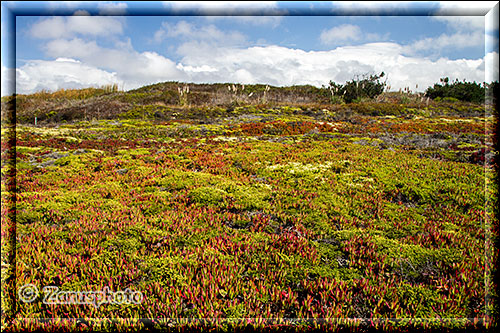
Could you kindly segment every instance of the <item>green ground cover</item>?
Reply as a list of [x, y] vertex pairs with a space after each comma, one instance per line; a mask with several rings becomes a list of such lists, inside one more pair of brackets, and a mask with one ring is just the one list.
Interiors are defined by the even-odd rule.
[[[83, 121], [47, 126], [17, 125], [15, 152], [5, 143], [9, 131], [2, 127], [2, 161], [12, 152], [16, 159], [16, 221], [10, 221], [5, 181], [2, 185], [2, 260], [7, 257], [10, 222], [16, 223], [16, 280], [2, 284], [2, 307], [16, 306], [14, 329], [108, 330], [134, 328], [198, 328], [207, 326], [228, 329], [251, 327], [335, 330], [340, 327], [489, 327], [493, 310], [491, 271], [497, 253], [490, 249], [493, 238], [491, 205], [496, 199], [491, 161], [494, 153], [491, 146], [493, 118], [421, 115], [357, 115], [346, 120], [324, 111], [319, 119], [293, 108], [266, 111], [254, 109], [246, 113], [242, 109], [233, 115], [223, 114], [208, 123], [194, 119], [130, 119]], [[63, 291], [134, 291], [142, 294], [139, 304], [46, 304], [40, 296], [27, 304], [14, 295], [26, 284], [32, 284], [40, 291], [45, 286], [54, 286]], [[2, 164], [2, 179], [7, 179], [9, 164]]]

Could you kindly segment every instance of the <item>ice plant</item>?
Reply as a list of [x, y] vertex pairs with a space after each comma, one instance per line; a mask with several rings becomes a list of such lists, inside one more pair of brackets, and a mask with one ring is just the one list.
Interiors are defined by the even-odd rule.
[[[491, 262], [483, 255], [491, 231], [487, 226], [491, 212], [485, 209], [485, 180], [493, 177], [490, 164], [476, 164], [473, 153], [483, 148], [486, 156], [491, 132], [490, 120], [459, 116], [450, 112], [445, 116], [420, 115], [413, 117], [370, 114], [386, 108], [395, 114], [399, 106], [385, 106], [367, 103], [354, 106], [360, 112], [346, 119], [325, 111], [283, 107], [254, 109], [239, 107], [209, 122], [187, 113], [166, 121], [132, 120], [68, 123], [55, 128], [18, 125], [15, 152], [2, 142], [2, 159], [9, 153], [16, 159], [16, 232], [17, 258], [15, 292], [25, 285], [54, 286], [63, 291], [133, 290], [143, 293], [142, 303], [126, 305], [44, 304], [41, 296], [30, 303], [18, 301], [13, 330], [109, 330], [139, 328], [151, 325], [198, 329], [207, 326], [221, 328], [317, 327], [325, 331], [370, 326], [382, 329], [437, 326], [482, 327], [490, 324], [484, 279], [491, 271]], [[7, 237], [10, 198], [2, 195], [2, 243]], [[178, 87], [179, 96], [188, 98], [189, 86]], [[2, 293], [12, 296], [12, 286], [2, 285]], [[228, 92], [238, 90], [229, 85]]]

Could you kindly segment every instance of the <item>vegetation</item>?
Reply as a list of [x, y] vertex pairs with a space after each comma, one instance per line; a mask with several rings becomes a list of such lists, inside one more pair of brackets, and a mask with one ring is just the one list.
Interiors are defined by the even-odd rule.
[[440, 79], [441, 84], [436, 84], [432, 87], [429, 87], [426, 91], [426, 96], [427, 96], [433, 99], [453, 101], [461, 101], [477, 103], [479, 104], [484, 103], [486, 94], [485, 86], [474, 82], [473, 83], [465, 81], [461, 82], [457, 79], [450, 84], [448, 77]]
[[[498, 310], [493, 276], [498, 253], [492, 246], [497, 239], [497, 193], [495, 120], [491, 106], [463, 102], [435, 102], [418, 95], [382, 93], [377, 100], [338, 104], [325, 103], [311, 102], [284, 103], [279, 98], [319, 95], [323, 91], [301, 86], [280, 91], [275, 87], [219, 84], [206, 89], [190, 83], [179, 100], [184, 84], [162, 83], [129, 92], [113, 92], [84, 99], [70, 108], [68, 100], [46, 97], [52, 113], [33, 125], [30, 106], [20, 110], [15, 132], [2, 122], [2, 161], [15, 161], [2, 164], [2, 328], [13, 331], [215, 330], [309, 330], [334, 331], [345, 328], [354, 330], [481, 329], [495, 327]], [[136, 302], [89, 301], [78, 304], [46, 304], [42, 290], [50, 285], [65, 293], [107, 291], [134, 294]], [[29, 283], [40, 292], [29, 302], [23, 302], [20, 296]], [[195, 104], [199, 96], [221, 104]], [[250, 93], [260, 94], [253, 104], [244, 102]], [[161, 98], [172, 98], [171, 102], [160, 103]], [[50, 112], [39, 107], [39, 115]]]
[[387, 83], [379, 81], [386, 74], [383, 72], [378, 75], [371, 75], [362, 79], [354, 79], [347, 82], [343, 85], [338, 84], [330, 80], [330, 90], [332, 94], [332, 98], [334, 101], [339, 100], [349, 103], [359, 101], [363, 98], [367, 98], [372, 99], [380, 95], [384, 90]]

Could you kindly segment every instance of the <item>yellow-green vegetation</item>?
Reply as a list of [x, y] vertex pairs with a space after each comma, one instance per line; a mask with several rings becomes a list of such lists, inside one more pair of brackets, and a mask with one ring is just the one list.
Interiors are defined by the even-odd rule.
[[[495, 235], [493, 207], [497, 200], [492, 148], [494, 118], [457, 115], [462, 111], [452, 110], [410, 109], [409, 105], [368, 103], [327, 109], [285, 106], [198, 107], [173, 116], [154, 117], [154, 112], [179, 112], [162, 104], [151, 107], [140, 106], [114, 119], [60, 123], [55, 126], [17, 125], [15, 149], [7, 144], [7, 131], [2, 127], [2, 160], [16, 159], [16, 199], [4, 195], [9, 167], [2, 164], [2, 208], [15, 204], [15, 210], [2, 209], [2, 310], [14, 320], [2, 319], [2, 325], [13, 330], [48, 330], [215, 329], [229, 330], [286, 328], [301, 331], [316, 328], [329, 332], [344, 328], [410, 329], [415, 328], [491, 328], [497, 311], [490, 299], [496, 299], [492, 277], [492, 264], [498, 255], [491, 248]], [[140, 301], [123, 303], [45, 304], [42, 289], [51, 285], [67, 292], [125, 291], [140, 294]], [[11, 237], [15, 237], [16, 265], [15, 280], [3, 275]], [[40, 294], [29, 302], [23, 302], [18, 293], [28, 283], [36, 287]], [[128, 97], [135, 102], [147, 97], [138, 91]], [[15, 236], [7, 227], [15, 223]], [[191, 90], [186, 102], [196, 94]]]

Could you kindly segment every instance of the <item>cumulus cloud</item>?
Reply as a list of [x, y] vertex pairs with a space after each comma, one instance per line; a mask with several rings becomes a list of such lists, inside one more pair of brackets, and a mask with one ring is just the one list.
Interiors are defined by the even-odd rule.
[[275, 27], [279, 25], [285, 15], [288, 11], [285, 9], [278, 8], [278, 2], [276, 1], [187, 1], [163, 1], [164, 6], [175, 12], [179, 12], [188, 11], [193, 12], [199, 15], [205, 15], [205, 19], [209, 21], [222, 20], [229, 20], [233, 22], [260, 26], [265, 25]]
[[[498, 19], [493, 19], [498, 17], [498, 1], [453, 1], [431, 2], [400, 1], [396, 2], [380, 1], [361, 2], [357, 1], [339, 1], [333, 3], [333, 11], [337, 14], [358, 15], [365, 14], [369, 15], [386, 14], [398, 15], [405, 12], [412, 13], [420, 11], [429, 15], [433, 15], [432, 19], [445, 23], [450, 31], [435, 37], [430, 37], [417, 40], [406, 46], [405, 51], [410, 55], [431, 53], [434, 57], [439, 57], [445, 48], [464, 49], [468, 48], [483, 47], [485, 40], [485, 14], [487, 21], [486, 37], [488, 45], [498, 45]], [[324, 45], [337, 40], [342, 41], [341, 29], [333, 28], [329, 31], [324, 31], [320, 37]], [[362, 34], [356, 29], [344, 27], [345, 40], [358, 41]]]
[[319, 37], [321, 43], [325, 45], [331, 45], [329, 46], [344, 44], [351, 42], [363, 42], [376, 41], [380, 42], [389, 39], [389, 34], [382, 35], [374, 33], [365, 32], [361, 30], [360, 26], [349, 24], [345, 24], [337, 26], [322, 31]]
[[201, 25], [197, 25], [184, 21], [180, 21], [176, 23], [163, 22], [161, 28], [154, 33], [153, 41], [157, 43], [161, 43], [167, 41], [171, 43], [174, 39], [177, 44], [176, 51], [180, 56], [199, 55], [205, 58], [208, 54], [213, 55], [221, 49], [229, 48], [240, 48], [245, 46], [249, 43], [245, 35], [237, 31], [225, 31], [221, 30], [212, 24]]
[[[477, 48], [484, 48], [486, 38], [494, 39], [499, 37], [489, 37], [485, 30], [485, 16], [433, 16], [432, 19], [443, 23], [447, 26], [449, 31], [436, 37], [431, 37], [423, 38], [407, 45], [405, 50], [410, 54], [424, 54], [433, 53], [438, 55], [445, 50], [449, 49], [458, 50]], [[446, 14], [451, 9], [457, 8], [462, 9], [469, 7], [457, 7], [461, 4], [450, 4], [437, 12]]]
[[59, 39], [53, 40], [47, 43], [44, 47], [45, 53], [49, 56], [54, 57], [61, 56], [64, 54], [71, 57], [73, 53], [74, 54], [78, 54], [82, 57], [92, 54], [93, 50], [98, 47], [95, 41], [87, 42], [79, 38], [74, 38], [70, 40], [63, 39]]
[[[435, 37], [418, 40], [408, 45], [386, 42], [387, 37], [364, 31], [357, 25], [346, 24], [323, 30], [318, 37], [323, 44], [333, 46], [329, 51], [309, 51], [273, 45], [261, 46], [251, 46], [246, 36], [237, 31], [222, 30], [208, 21], [203, 25], [181, 21], [176, 23], [164, 22], [151, 38], [158, 43], [173, 42], [181, 59], [176, 62], [156, 52], [139, 52], [134, 49], [130, 40], [123, 37], [124, 21], [111, 16], [72, 16], [68, 17], [50, 17], [35, 23], [30, 31], [33, 37], [47, 40], [44, 46], [45, 55], [57, 60], [49, 61], [35, 60], [27, 62], [16, 71], [18, 93], [30, 93], [41, 89], [56, 90], [62, 88], [74, 88], [117, 83], [127, 89], [162, 81], [260, 83], [284, 86], [307, 84], [318, 86], [327, 85], [330, 80], [343, 83], [359, 75], [386, 72], [389, 86], [394, 90], [409, 87], [414, 90], [416, 84], [422, 90], [436, 83], [442, 76], [480, 82], [491, 77], [498, 77], [498, 53], [488, 53], [485, 58], [472, 60], [462, 59], [452, 60], [439, 56], [440, 50], [447, 47], [458, 49], [484, 45], [484, 17], [482, 31], [480, 19], [444, 18], [436, 17], [448, 25], [452, 32]], [[223, 8], [236, 11], [241, 4], [203, 4], [205, 9]], [[105, 48], [98, 43], [95, 36], [120, 36], [108, 40]], [[170, 4], [174, 8], [185, 8], [193, 4]], [[496, 61], [496, 70], [489, 74], [487, 68]], [[435, 52], [434, 58], [423, 57], [424, 52]], [[355, 46], [337, 46], [355, 41]], [[275, 10], [275, 3], [270, 3], [266, 8]], [[246, 3], [249, 12], [263, 7], [253, 8]], [[7, 70], [2, 65], [2, 76]], [[127, 7], [116, 6], [117, 11]], [[246, 16], [235, 16], [235, 20]]]
[[[383, 36], [362, 30], [358, 25], [348, 24], [330, 27], [313, 37], [332, 49], [325, 51], [309, 51], [274, 45], [257, 46], [250, 43], [247, 36], [235, 30], [220, 29], [214, 24], [222, 20], [231, 20], [235, 23], [275, 26], [281, 22], [286, 11], [279, 8], [277, 2], [167, 2], [164, 9], [181, 13], [186, 11], [205, 16], [198, 24], [181, 21], [176, 23], [164, 22], [150, 39], [157, 43], [164, 43], [174, 47], [180, 60], [174, 61], [156, 52], [136, 51], [130, 40], [124, 36], [125, 18], [109, 16], [90, 16], [84, 11], [74, 12], [80, 15], [45, 17], [31, 26], [29, 32], [32, 37], [42, 40], [45, 56], [56, 60], [30, 60], [17, 69], [9, 69], [2, 64], [2, 96], [6, 92], [4, 80], [16, 76], [18, 93], [28, 93], [43, 89], [78, 88], [116, 83], [128, 89], [163, 81], [265, 83], [280, 86], [303, 84], [326, 85], [331, 80], [342, 83], [359, 75], [385, 72], [392, 90], [418, 85], [421, 90], [437, 82], [444, 76], [478, 82], [498, 80], [498, 51], [487, 53], [484, 58], [451, 60], [440, 55], [443, 49], [462, 49], [486, 46], [487, 50], [498, 50], [498, 36], [490, 31], [498, 32], [498, 21], [479, 16], [470, 16], [470, 11], [478, 8], [486, 13], [492, 8], [492, 3], [462, 2], [453, 3], [415, 2], [333, 2], [335, 13], [349, 12], [358, 14], [364, 10], [373, 13], [397, 12], [401, 9], [431, 8], [435, 20], [445, 23], [448, 29], [438, 36], [416, 40], [406, 45], [383, 41], [388, 40], [388, 35]], [[127, 3], [101, 2], [95, 6], [102, 15], [117, 15], [127, 10]], [[82, 2], [63, 2], [53, 6], [83, 8]], [[485, 30], [485, 24], [490, 21], [492, 28]]]
[[[130, 41], [116, 43], [114, 48], [100, 47], [95, 41], [86, 41], [78, 38], [74, 38], [70, 40], [62, 39], [51, 40], [46, 46], [45, 51], [48, 56], [60, 59], [56, 61], [30, 61], [20, 68], [17, 76], [20, 80], [18, 86], [23, 92], [30, 92], [40, 88], [49, 89], [58, 89], [69, 85], [73, 87], [78, 85], [78, 75], [72, 74], [81, 71], [95, 74], [95, 81], [99, 86], [103, 81], [107, 85], [112, 73], [113, 82], [122, 84], [126, 90], [155, 82], [177, 80], [181, 81], [187, 79], [184, 71], [177, 68], [177, 64], [169, 59], [154, 52], [137, 52], [132, 47]], [[81, 80], [81, 86], [92, 85], [89, 74], [89, 80]], [[67, 58], [74, 59], [68, 62]], [[35, 82], [40, 82], [39, 87]]]
[[359, 40], [361, 37], [361, 30], [358, 26], [349, 24], [339, 25], [328, 30], [323, 30], [320, 36], [320, 39], [323, 44], [332, 44], [341, 41], [341, 42], [349, 40]]
[[30, 93], [42, 90], [42, 89], [54, 91], [63, 88], [83, 88], [93, 86], [99, 86], [109, 84], [118, 83], [118, 79], [116, 73], [108, 72], [82, 63], [73, 59], [64, 58], [60, 58], [53, 61], [33, 60], [28, 62], [24, 65], [16, 70], [16, 91], [19, 93]]
[[484, 59], [472, 60], [451, 60], [443, 58], [434, 61], [424, 58], [403, 56], [404, 47], [394, 43], [372, 43], [363, 45], [339, 47], [329, 51], [311, 51], [307, 52], [299, 49], [292, 49], [278, 46], [254, 47], [243, 49], [220, 49], [214, 50], [213, 56], [209, 58], [194, 54], [186, 56], [182, 59], [182, 66], [200, 67], [205, 66], [211, 69], [209, 75], [199, 75], [203, 72], [188, 73], [190, 80], [195, 82], [202, 79], [214, 82], [265, 83], [284, 86], [299, 84], [311, 84], [317, 86], [326, 85], [331, 80], [341, 83], [351, 79], [358, 75], [378, 73], [383, 71], [388, 74], [388, 82], [394, 90], [417, 84], [422, 90], [439, 81], [439, 78], [445, 76], [482, 82], [484, 78]]
[[[452, 32], [446, 35], [442, 35], [433, 40], [426, 39], [429, 45], [435, 45], [434, 48], [443, 42], [459, 49], [485, 46], [486, 52], [490, 52], [498, 49], [498, 10], [499, 6], [497, 1], [478, 1], [468, 2], [464, 1], [452, 2], [445, 1], [439, 3], [439, 8], [431, 19], [445, 23]], [[451, 42], [456, 37], [456, 43]]]
[[227, 45], [240, 45], [246, 42], [246, 37], [238, 31], [222, 31], [212, 24], [205, 25], [198, 27], [186, 21], [180, 21], [175, 24], [167, 22], [163, 22], [161, 28], [154, 33], [154, 42], [161, 42], [168, 38], [173, 38], [185, 40], [189, 42], [196, 41], [202, 41], [206, 44], [217, 44], [222, 46]]
[[51, 18], [42, 20], [33, 25], [30, 30], [31, 37], [46, 39], [63, 37], [67, 33], [66, 29], [65, 31], [66, 21], [63, 17], [56, 16]]
[[409, 44], [405, 47], [407, 52], [411, 54], [422, 52], [439, 52], [447, 48], [452, 48], [458, 50], [467, 48], [480, 47], [484, 46], [485, 38], [484, 31], [475, 31], [473, 32], [459, 32], [452, 34], [442, 34], [437, 37], [430, 37], [419, 40]]
[[484, 16], [433, 16], [432, 18], [437, 21], [440, 21], [446, 24], [454, 30], [459, 31], [476, 31], [474, 30], [484, 31], [485, 27], [485, 20]]
[[127, 4], [122, 2], [118, 3], [109, 1], [105, 1], [103, 2], [99, 2], [97, 6], [99, 10], [99, 14], [104, 15], [125, 15], [127, 12], [128, 5]]
[[79, 15], [67, 17], [56, 16], [41, 20], [33, 25], [30, 30], [30, 36], [41, 39], [46, 39], [69, 38], [77, 35], [98, 37], [115, 35], [123, 33], [123, 19], [106, 16], [96, 16]]
[[399, 44], [386, 42], [340, 47], [327, 51], [307, 51], [277, 46], [237, 48], [233, 47], [212, 47], [209, 58], [203, 53], [193, 51], [185, 54], [178, 64], [154, 52], [135, 52], [129, 44], [120, 49], [103, 48], [93, 43], [75, 39], [70, 41], [60, 40], [51, 45], [53, 57], [67, 57], [53, 61], [30, 61], [17, 70], [18, 92], [23, 93], [44, 89], [54, 90], [65, 87], [78, 87], [116, 83], [129, 89], [152, 83], [164, 81], [202, 82], [209, 83], [220, 82], [259, 83], [283, 86], [302, 84], [310, 84], [318, 87], [329, 84], [330, 79], [341, 84], [359, 75], [380, 73], [384, 71], [392, 90], [408, 87], [414, 90], [417, 84], [421, 92], [438, 81], [442, 77], [447, 76], [454, 79], [482, 82], [485, 80], [485, 68], [497, 58], [499, 53], [489, 54], [483, 59], [469, 60], [465, 59], [451, 60], [446, 58], [432, 59], [404, 55], [405, 48]]

